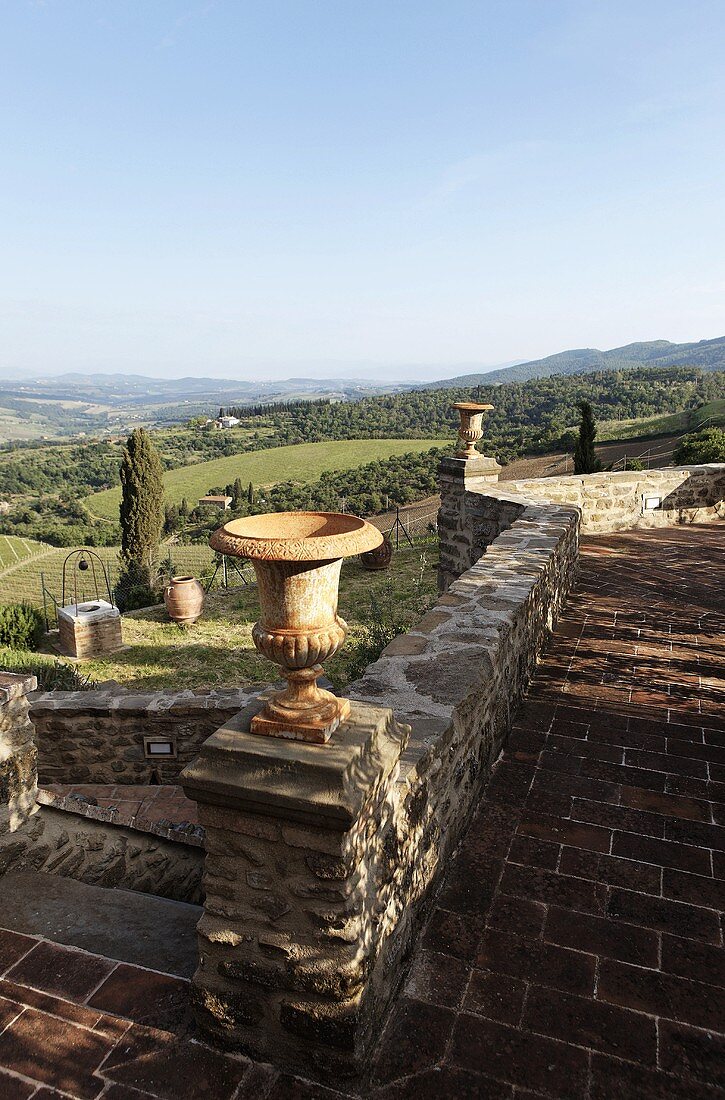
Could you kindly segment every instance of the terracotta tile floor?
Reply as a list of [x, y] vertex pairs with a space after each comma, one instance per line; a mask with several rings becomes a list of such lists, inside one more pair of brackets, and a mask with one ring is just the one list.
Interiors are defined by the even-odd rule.
[[[583, 548], [581, 578], [465, 840], [453, 860], [422, 938], [406, 986], [389, 1017], [365, 1092], [377, 1100], [454, 1100], [550, 1098], [684, 1100], [725, 1097], [725, 959], [722, 912], [725, 907], [725, 607], [723, 575], [725, 524], [588, 539]], [[194, 1040], [183, 981], [8, 932], [0, 932], [0, 1075], [2, 1100], [52, 1100], [60, 1095], [117, 1100], [208, 1098], [215, 1100], [326, 1100], [345, 1095], [211, 1049]]]

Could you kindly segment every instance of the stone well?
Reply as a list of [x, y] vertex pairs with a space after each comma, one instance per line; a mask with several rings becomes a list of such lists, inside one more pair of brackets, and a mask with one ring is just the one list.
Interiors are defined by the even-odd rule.
[[58, 618], [60, 650], [64, 655], [79, 658], [90, 658], [114, 652], [122, 647], [121, 619], [119, 609], [104, 599], [70, 604], [58, 610]]

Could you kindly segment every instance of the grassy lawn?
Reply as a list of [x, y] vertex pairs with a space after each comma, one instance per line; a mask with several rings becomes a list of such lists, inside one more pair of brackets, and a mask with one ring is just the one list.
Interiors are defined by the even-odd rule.
[[[213, 486], [230, 484], [239, 476], [245, 485], [251, 481], [256, 488], [268, 487], [280, 481], [293, 480], [304, 482], [316, 480], [323, 472], [350, 469], [371, 461], [413, 451], [430, 450], [438, 441], [429, 439], [371, 439], [338, 441], [287, 446], [240, 454], [193, 464], [165, 472], [164, 481], [167, 501], [178, 504], [185, 497], [192, 507]], [[92, 494], [83, 500], [93, 515], [117, 521], [121, 488]]]
[[[193, 627], [183, 628], [169, 622], [164, 609], [151, 609], [123, 616], [123, 635], [127, 648], [104, 659], [80, 662], [79, 671], [98, 681], [111, 679], [138, 689], [227, 687], [266, 683], [280, 679], [279, 669], [257, 653], [250, 632], [259, 612], [256, 585], [209, 593], [202, 618]], [[351, 628], [344, 648], [324, 669], [338, 689], [357, 675], [361, 644], [367, 640], [366, 623], [376, 616], [388, 624], [395, 620], [401, 629], [412, 625], [435, 599], [437, 592], [437, 543], [397, 552], [389, 572], [368, 572], [354, 559], [345, 561], [342, 572], [339, 609]]]

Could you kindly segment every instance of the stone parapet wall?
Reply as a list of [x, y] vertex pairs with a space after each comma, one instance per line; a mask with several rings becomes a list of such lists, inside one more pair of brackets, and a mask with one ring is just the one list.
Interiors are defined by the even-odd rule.
[[[103, 783], [108, 784], [148, 784], [153, 774], [161, 783], [176, 783], [181, 770], [197, 755], [202, 744], [224, 722], [248, 703], [250, 693], [239, 690], [217, 690], [201, 693], [191, 691], [135, 693], [117, 687], [93, 691], [67, 692], [58, 691], [34, 695], [31, 700], [30, 717], [34, 725], [38, 756], [38, 775], [41, 784]], [[144, 743], [147, 737], [172, 741], [176, 755], [147, 757]]]
[[[502, 482], [493, 488], [489, 483], [478, 486], [475, 478], [466, 478], [466, 487], [472, 491], [508, 497], [519, 494], [541, 501], [574, 504], [582, 510], [582, 532], [597, 534], [638, 527], [656, 527], [687, 523], [708, 522], [718, 518], [725, 518], [725, 464], [710, 464], [699, 466], [679, 467], [642, 471], [615, 472]], [[660, 497], [661, 504], [651, 509], [644, 506], [647, 497]]]
[[36, 760], [37, 753], [33, 738], [33, 727], [29, 718], [28, 694], [35, 689], [37, 682], [34, 676], [0, 672], [0, 837], [18, 831], [36, 810], [37, 782]]
[[200, 961], [193, 985], [200, 1027], [222, 1042], [285, 1066], [331, 1077], [361, 1069], [402, 977], [422, 917], [446, 861], [462, 836], [574, 577], [578, 550], [579, 514], [577, 508], [539, 504], [520, 498], [496, 504], [488, 516], [489, 552], [454, 581], [436, 605], [410, 633], [395, 640], [347, 693], [353, 701], [351, 715], [326, 747], [249, 735], [250, 709], [213, 735], [181, 778], [187, 797], [197, 800], [206, 843], [205, 914], [199, 927]]
[[[380, 836], [380, 844], [402, 871], [387, 906], [390, 936], [385, 948], [391, 985], [401, 973], [424, 907], [450, 854], [459, 841], [506, 738], [510, 724], [576, 576], [580, 516], [576, 508], [528, 503], [523, 498], [497, 501], [490, 507], [467, 493], [466, 506], [486, 530], [479, 538], [490, 542], [487, 552], [451, 582], [432, 610], [408, 634], [396, 638], [349, 691], [352, 698], [391, 707], [397, 719], [411, 726], [411, 734], [402, 757], [390, 819]], [[459, 565], [480, 554], [475, 535], [459, 547]], [[443, 510], [450, 504], [443, 489]]]
[[116, 887], [198, 904], [202, 901], [201, 883], [203, 864], [203, 850], [194, 844], [173, 842], [151, 834], [137, 831], [71, 811], [70, 807], [56, 809], [39, 801], [35, 815], [18, 831], [0, 836], [0, 877], [9, 871], [38, 871], [108, 888]]

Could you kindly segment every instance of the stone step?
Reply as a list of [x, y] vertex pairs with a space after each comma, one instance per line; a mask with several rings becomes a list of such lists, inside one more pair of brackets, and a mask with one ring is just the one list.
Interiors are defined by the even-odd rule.
[[55, 943], [75, 947], [118, 962], [125, 962], [182, 977], [190, 977], [195, 968], [197, 955], [195, 927], [203, 910], [198, 906], [117, 888], [107, 889], [70, 879], [37, 872], [8, 872], [0, 880], [0, 923], [4, 928], [29, 935], [40, 936]]

